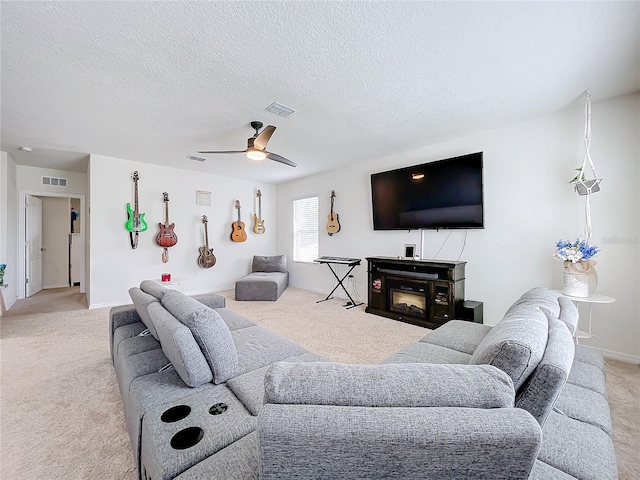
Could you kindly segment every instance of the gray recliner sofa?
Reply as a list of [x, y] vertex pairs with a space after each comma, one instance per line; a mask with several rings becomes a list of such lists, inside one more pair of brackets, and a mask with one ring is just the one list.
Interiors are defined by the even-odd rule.
[[[223, 307], [225, 298], [213, 294], [191, 298], [162, 290], [152, 281], [130, 291], [135, 306], [116, 307], [110, 314], [114, 360], [133, 449], [142, 479], [210, 479], [451, 478], [617, 479], [601, 351], [573, 343], [578, 317], [576, 307], [567, 299], [540, 288], [526, 292], [494, 327], [454, 319], [376, 366], [332, 364]], [[205, 345], [209, 324], [215, 325], [219, 345]], [[157, 328], [159, 341], [144, 333], [147, 321]], [[217, 361], [205, 355], [207, 349], [225, 352]]]

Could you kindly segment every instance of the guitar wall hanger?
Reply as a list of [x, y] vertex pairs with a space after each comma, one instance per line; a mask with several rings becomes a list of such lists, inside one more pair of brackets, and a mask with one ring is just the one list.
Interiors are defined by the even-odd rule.
[[146, 231], [148, 227], [146, 222], [144, 219], [145, 213], [139, 213], [138, 194], [138, 182], [140, 177], [138, 171], [134, 171], [132, 178], [134, 185], [134, 207], [132, 210], [130, 202], [126, 204], [126, 208], [128, 219], [124, 227], [129, 231], [131, 247], [132, 249], [136, 249], [138, 245], [138, 241], [139, 233]]

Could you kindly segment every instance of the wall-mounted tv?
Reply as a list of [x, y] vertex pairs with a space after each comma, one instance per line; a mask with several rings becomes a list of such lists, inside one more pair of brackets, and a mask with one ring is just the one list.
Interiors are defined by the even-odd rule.
[[449, 229], [477, 229], [484, 228], [483, 187], [483, 152], [471, 154], [384, 172], [371, 174], [371, 183], [374, 230]]

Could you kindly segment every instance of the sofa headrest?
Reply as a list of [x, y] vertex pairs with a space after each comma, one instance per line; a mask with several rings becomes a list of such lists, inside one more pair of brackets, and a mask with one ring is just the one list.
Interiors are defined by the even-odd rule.
[[185, 295], [175, 290], [168, 290], [161, 300], [162, 306], [181, 322], [188, 327], [201, 350], [213, 374], [215, 384], [220, 384], [235, 376], [238, 368], [238, 354], [230, 330], [224, 321], [216, 311]]
[[373, 407], [454, 407], [477, 408], [508, 408], [514, 406], [515, 394], [513, 384], [508, 375], [498, 369], [488, 365], [462, 365], [418, 364], [358, 365], [327, 362], [293, 363], [284, 361], [274, 363], [269, 369], [265, 377], [265, 391], [264, 402], [278, 404], [356, 406]]
[[155, 281], [151, 280], [145, 280], [141, 282], [140, 287], [141, 290], [146, 293], [153, 296], [159, 300], [161, 300], [164, 294], [169, 290]]
[[153, 337], [157, 340], [158, 338], [157, 332], [153, 322], [150, 316], [147, 308], [151, 303], [158, 302], [157, 298], [144, 292], [140, 289], [136, 287], [131, 287], [128, 292], [138, 315]]
[[561, 296], [557, 298], [558, 300], [560, 308], [559, 320], [561, 320], [567, 327], [572, 336], [576, 332], [579, 318], [579, 313], [577, 308], [575, 304], [569, 299], [565, 297]]
[[162, 306], [160, 302], [154, 302], [148, 306], [149, 314], [155, 325], [163, 352], [186, 385], [194, 388], [209, 382], [213, 379], [211, 370], [203, 354], [193, 336], [189, 328], [178, 320]]
[[252, 272], [280, 272], [285, 273], [287, 272], [286, 265], [286, 255], [276, 255], [274, 256], [254, 256], [252, 264]]
[[543, 357], [533, 373], [518, 392], [516, 398], [516, 407], [526, 410], [533, 415], [542, 427], [548, 417], [559, 394], [566, 382], [573, 363], [575, 348], [574, 340], [563, 322], [558, 319], [549, 319], [549, 332], [547, 344]]
[[548, 339], [549, 325], [547, 317], [535, 302], [522, 301], [511, 307], [505, 316], [482, 340], [478, 345], [469, 362], [471, 364], [487, 364], [492, 365], [502, 370], [512, 378], [516, 391], [520, 388], [535, 369], [543, 357]]
[[547, 318], [559, 318], [560, 308], [558, 301], [558, 295], [547, 289], [542, 287], [535, 287], [524, 293], [510, 308], [507, 312], [508, 315], [512, 308], [516, 307], [521, 304], [528, 304], [538, 306], [547, 316]]

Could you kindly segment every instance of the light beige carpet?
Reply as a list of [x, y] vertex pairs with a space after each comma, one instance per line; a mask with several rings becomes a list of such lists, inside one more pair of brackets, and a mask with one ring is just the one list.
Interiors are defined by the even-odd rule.
[[[86, 310], [84, 298], [77, 290], [66, 289], [59, 292], [45, 291], [19, 303], [0, 319], [0, 478], [10, 480], [35, 479], [111, 479], [134, 480], [136, 475], [123, 416], [119, 392], [110, 360], [108, 340], [108, 309]], [[222, 293], [227, 297], [229, 308], [334, 361], [349, 363], [374, 363], [423, 337], [429, 330], [364, 313], [364, 306], [346, 310], [341, 299], [317, 303], [324, 295], [289, 287], [277, 302], [235, 302], [231, 291]], [[638, 366], [608, 361], [608, 387], [614, 426], [614, 440], [622, 480], [639, 479], [640, 465], [637, 453], [640, 449], [640, 415], [638, 401], [640, 397], [640, 370]]]

